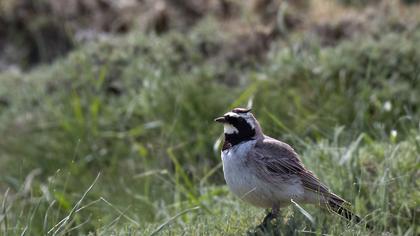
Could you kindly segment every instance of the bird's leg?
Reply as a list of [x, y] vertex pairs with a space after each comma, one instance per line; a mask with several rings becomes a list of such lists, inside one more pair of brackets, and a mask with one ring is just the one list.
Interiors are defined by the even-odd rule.
[[271, 210], [264, 218], [262, 224], [260, 225], [264, 226], [267, 226], [270, 221], [271, 223], [272, 218], [273, 220], [273, 215]]
[[261, 230], [263, 232], [269, 232], [271, 229], [272, 231], [271, 222], [272, 220], [277, 218], [279, 215], [279, 206], [277, 205], [273, 205], [271, 210], [264, 218], [262, 223], [256, 227], [257, 230]]
[[270, 220], [276, 219], [279, 215], [279, 207], [277, 205], [273, 205], [272, 208], [272, 209], [265, 217], [261, 225], [265, 227], [269, 225], [268, 224], [272, 221]]
[[272, 219], [277, 219], [279, 215], [280, 212], [280, 208], [277, 206], [273, 206], [272, 209]]

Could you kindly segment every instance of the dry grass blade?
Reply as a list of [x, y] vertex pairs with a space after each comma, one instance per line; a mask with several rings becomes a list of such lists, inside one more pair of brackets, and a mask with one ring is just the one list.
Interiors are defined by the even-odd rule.
[[2, 218], [0, 218], [0, 223], [3, 222], [4, 222], [4, 235], [7, 235], [8, 227], [7, 215], [7, 211], [6, 207], [8, 194], [10, 189], [8, 187], [5, 193], [2, 204]]
[[44, 217], [43, 228], [44, 234], [48, 233], [47, 232], [48, 223], [48, 219], [51, 208], [55, 205], [56, 201], [57, 200], [53, 200], [50, 204], [47, 209]]
[[117, 208], [112, 204], [108, 201], [102, 197], [100, 199], [106, 203], [106, 204], [110, 206], [122, 216], [137, 226], [140, 226], [138, 222], [137, 222], [131, 218], [124, 214], [124, 212]]
[[315, 221], [313, 217], [304, 209], [297, 203], [292, 199], [291, 200], [291, 201], [298, 209], [312, 224], [315, 224]]
[[340, 161], [339, 164], [342, 165], [350, 160], [350, 159], [353, 155], [354, 151], [357, 150], [358, 147], [363, 139], [365, 135], [364, 133], [363, 133], [358, 136], [358, 137], [350, 146]]
[[77, 210], [84, 199], [94, 186], [99, 178], [100, 177], [100, 173], [98, 173], [98, 174], [93, 182], [85, 192], [79, 200], [71, 210], [69, 214], [58, 223], [51, 228], [47, 233], [48, 234], [50, 234], [52, 231], [54, 236], [55, 235], [62, 230]]
[[196, 207], [187, 209], [179, 213], [172, 217], [162, 224], [149, 235], [152, 236], [153, 236], [160, 232], [164, 227], [168, 225], [173, 221], [179, 217], [189, 212], [194, 211], [200, 209], [200, 207], [198, 206]]
[[87, 219], [81, 223], [71, 228], [70, 228], [63, 233], [66, 235], [71, 234], [69, 233], [80, 228], [89, 222], [90, 222], [91, 218], [91, 216], [89, 216], [88, 219]]
[[[131, 208], [131, 206], [127, 206], [125, 210], [121, 213], [113, 220], [108, 224], [101, 228], [105, 228], [102, 230], [100, 230], [104, 233], [100, 233], [98, 234], [103, 234], [114, 225], [122, 218], [120, 217], [124, 217], [126, 212], [128, 212]], [[99, 229], [98, 231], [100, 232]]]
[[135, 179], [142, 178], [150, 176], [159, 174], [160, 175], [168, 174], [169, 172], [165, 169], [161, 170], [153, 170], [147, 171], [143, 173], [137, 174], [132, 177]]

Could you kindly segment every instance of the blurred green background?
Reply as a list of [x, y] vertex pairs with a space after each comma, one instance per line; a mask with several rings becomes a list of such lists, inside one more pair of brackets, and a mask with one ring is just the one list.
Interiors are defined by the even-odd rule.
[[250, 207], [231, 195], [224, 184], [219, 151], [222, 128], [212, 122], [214, 118], [235, 107], [251, 105], [266, 134], [290, 143], [300, 155], [305, 165], [335, 192], [353, 204], [353, 209], [374, 227], [371, 232], [361, 226], [348, 224], [337, 217], [313, 206], [301, 206], [316, 219], [312, 224], [295, 206], [285, 207], [274, 231], [265, 234], [298, 235], [420, 235], [420, 1], [412, 0], [294, 0], [157, 0], [0, 0], [0, 235], [226, 235], [263, 234], [253, 229], [264, 217], [264, 210]]

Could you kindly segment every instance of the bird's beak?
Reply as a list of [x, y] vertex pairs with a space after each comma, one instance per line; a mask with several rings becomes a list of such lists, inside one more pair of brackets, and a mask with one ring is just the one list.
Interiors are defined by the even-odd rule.
[[225, 123], [226, 121], [225, 117], [221, 116], [223, 117], [219, 117], [215, 119], [213, 120], [220, 123]]

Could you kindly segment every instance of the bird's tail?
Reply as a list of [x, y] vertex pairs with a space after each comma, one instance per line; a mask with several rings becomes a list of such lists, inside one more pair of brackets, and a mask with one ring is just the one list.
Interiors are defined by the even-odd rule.
[[[340, 197], [332, 193], [330, 193], [330, 194], [327, 201], [327, 208], [333, 211], [347, 220], [354, 223], [359, 224], [362, 220], [358, 215], [352, 212], [349, 208], [350, 208], [350, 204], [344, 200]], [[367, 223], [366, 222], [365, 226], [368, 230], [373, 228], [371, 224]]]
[[356, 224], [361, 222], [361, 218], [350, 210], [349, 208], [349, 204], [339, 197], [337, 196], [331, 196], [328, 201], [328, 208], [344, 218], [349, 221], [352, 222], [356, 223]]

